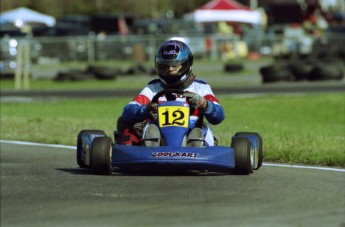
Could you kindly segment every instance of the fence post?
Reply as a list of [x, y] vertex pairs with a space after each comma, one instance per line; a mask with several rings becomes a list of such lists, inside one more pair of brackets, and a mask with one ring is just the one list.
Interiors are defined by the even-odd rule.
[[31, 58], [30, 45], [30, 41], [28, 37], [28, 35], [25, 40], [19, 40], [17, 48], [16, 60], [15, 79], [15, 90], [29, 89], [30, 85], [30, 62]]
[[23, 60], [23, 56], [22, 51], [23, 53], [23, 47], [22, 42], [23, 41], [19, 40], [17, 48], [16, 62], [15, 77], [15, 90], [21, 90], [22, 86], [22, 70]]
[[95, 60], [95, 33], [93, 32], [89, 32], [88, 37], [88, 63], [93, 63]]
[[141, 64], [146, 61], [145, 52], [144, 45], [139, 43], [133, 46], [133, 56], [134, 60], [137, 64]]
[[28, 35], [25, 41], [24, 56], [23, 55], [24, 60], [23, 71], [23, 87], [26, 91], [27, 90], [30, 88], [30, 76], [31, 58], [31, 41], [29, 38], [29, 36]]

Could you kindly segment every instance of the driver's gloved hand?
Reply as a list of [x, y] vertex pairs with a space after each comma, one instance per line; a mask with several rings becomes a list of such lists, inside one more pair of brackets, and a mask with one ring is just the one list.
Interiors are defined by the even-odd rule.
[[159, 103], [151, 102], [147, 104], [146, 105], [145, 110], [151, 117], [155, 118], [157, 114], [157, 110], [158, 104]]
[[197, 109], [206, 109], [208, 105], [208, 104], [207, 100], [196, 93], [188, 92], [184, 92], [184, 96], [186, 97], [188, 104], [192, 107], [190, 108]]

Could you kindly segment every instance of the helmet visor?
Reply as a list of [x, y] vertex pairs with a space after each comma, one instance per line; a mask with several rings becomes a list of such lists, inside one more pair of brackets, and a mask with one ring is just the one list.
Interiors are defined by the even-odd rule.
[[176, 60], [168, 59], [157, 59], [156, 66], [157, 66], [157, 70], [159, 75], [168, 76], [180, 76], [185, 72], [188, 70], [188, 62], [184, 62]]

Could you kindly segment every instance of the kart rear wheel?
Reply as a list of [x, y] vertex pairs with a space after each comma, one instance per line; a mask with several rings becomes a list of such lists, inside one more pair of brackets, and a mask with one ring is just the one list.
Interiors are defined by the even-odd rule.
[[256, 136], [258, 139], [259, 144], [258, 147], [258, 161], [257, 168], [253, 169], [255, 170], [259, 169], [262, 165], [263, 161], [263, 140], [259, 133], [253, 132], [238, 132], [234, 135], [237, 136]]
[[241, 137], [235, 137], [232, 139], [231, 146], [235, 152], [235, 173], [238, 174], [244, 175], [248, 175], [253, 172], [252, 171], [252, 167], [250, 157], [251, 144], [249, 140], [247, 138]]
[[100, 130], [81, 130], [78, 135], [77, 138], [77, 152], [76, 156], [77, 162], [79, 166], [79, 167], [84, 168], [91, 168], [91, 166], [87, 165], [82, 159], [82, 153], [85, 148], [85, 143], [83, 140], [81, 135], [84, 134], [90, 134], [105, 135], [104, 131]]
[[110, 137], [96, 137], [93, 141], [91, 147], [91, 164], [93, 171], [97, 174], [107, 175], [111, 175], [113, 170], [112, 165], [112, 141]]

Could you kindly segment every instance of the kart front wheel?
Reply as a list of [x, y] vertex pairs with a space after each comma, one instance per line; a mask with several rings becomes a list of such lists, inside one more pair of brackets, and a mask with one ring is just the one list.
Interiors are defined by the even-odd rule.
[[250, 155], [251, 145], [250, 141], [246, 138], [242, 137], [237, 137], [239, 138], [234, 137], [231, 142], [231, 146], [234, 150], [235, 154], [235, 173], [238, 174], [244, 175], [248, 175], [253, 172], [252, 171], [251, 159]]
[[256, 132], [238, 132], [234, 135], [242, 137], [240, 136], [246, 137], [251, 136], [256, 137], [258, 143], [255, 150], [255, 155], [254, 155], [257, 160], [255, 161], [256, 165], [254, 166], [253, 167], [254, 170], [258, 170], [262, 165], [263, 161], [263, 140], [260, 134]]
[[105, 136], [105, 135], [104, 131], [100, 130], [81, 130], [78, 135], [77, 138], [77, 150], [76, 154], [77, 164], [82, 168], [91, 168], [91, 166], [85, 163], [84, 159], [83, 161], [83, 156], [87, 156], [87, 154], [85, 154], [89, 152], [85, 151], [88, 149], [87, 143], [83, 137], [82, 135], [88, 134], [89, 135], [98, 135]]
[[93, 140], [91, 147], [91, 164], [93, 171], [97, 174], [107, 175], [111, 175], [113, 169], [112, 166], [112, 141], [110, 137], [98, 137]]

